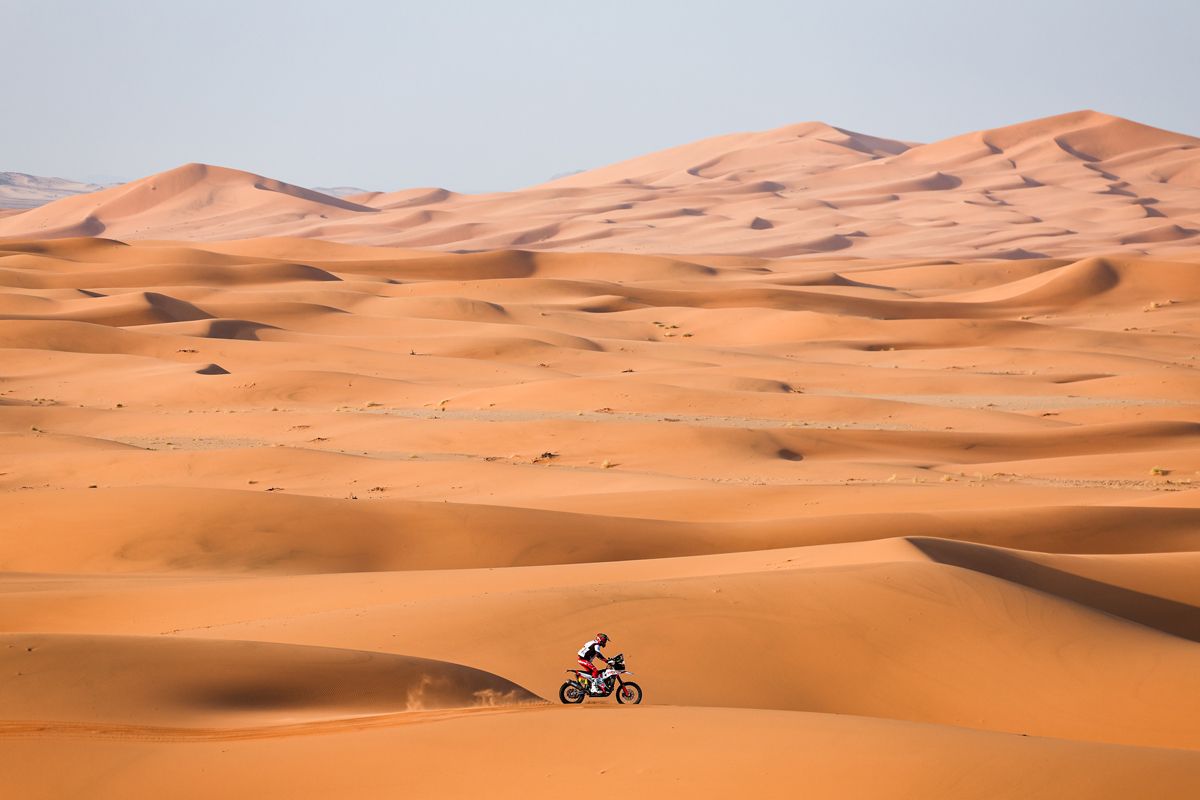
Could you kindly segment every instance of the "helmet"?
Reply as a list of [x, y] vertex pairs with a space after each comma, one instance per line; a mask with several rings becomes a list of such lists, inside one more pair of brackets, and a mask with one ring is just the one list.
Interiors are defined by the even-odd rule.
[[604, 646], [608, 644], [609, 639], [608, 635], [604, 633], [598, 633], [595, 638], [600, 646]]

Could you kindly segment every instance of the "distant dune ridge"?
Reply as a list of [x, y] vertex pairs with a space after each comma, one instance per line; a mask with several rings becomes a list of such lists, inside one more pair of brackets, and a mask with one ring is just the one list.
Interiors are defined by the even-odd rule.
[[[340, 196], [199, 163], [0, 218], [0, 765], [7, 795], [25, 798], [563, 798], [587, 787], [629, 797], [1196, 800], [1200, 792], [1200, 266], [1196, 140], [1086, 111], [919, 146], [813, 124], [714, 138], [508, 194], [468, 196], [433, 187]], [[556, 701], [580, 644], [604, 629], [646, 692], [643, 707]]]
[[347, 186], [324, 194], [235, 170], [194, 164], [81, 197], [70, 197], [0, 220], [0, 236], [45, 237], [103, 235], [124, 239], [153, 238], [212, 240], [275, 236], [316, 237], [340, 242], [451, 250], [510, 248], [599, 251], [707, 253], [784, 257], [833, 252], [858, 257], [1030, 258], [1072, 256], [1098, 251], [1169, 252], [1200, 240], [1200, 139], [1092, 111], [1081, 111], [922, 144], [879, 138], [812, 121], [764, 132], [719, 136], [558, 179], [515, 192], [467, 195], [436, 189], [357, 193]]
[[59, 178], [38, 176], [15, 172], [0, 172], [0, 209], [23, 209], [37, 207], [62, 198], [102, 190], [102, 185]]

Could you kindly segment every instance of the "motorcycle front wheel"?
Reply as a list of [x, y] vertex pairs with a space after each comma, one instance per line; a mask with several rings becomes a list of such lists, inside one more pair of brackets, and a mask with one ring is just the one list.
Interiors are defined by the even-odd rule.
[[631, 682], [624, 682], [616, 691], [618, 703], [625, 704], [641, 704], [643, 697], [642, 690], [638, 684]]
[[560, 701], [564, 704], [578, 704], [583, 702], [584, 698], [584, 692], [577, 682], [571, 681], [563, 683], [559, 691]]

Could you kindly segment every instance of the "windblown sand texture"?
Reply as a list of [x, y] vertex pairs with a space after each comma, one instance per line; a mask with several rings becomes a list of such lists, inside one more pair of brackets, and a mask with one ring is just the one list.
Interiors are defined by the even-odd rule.
[[[918, 147], [806, 127], [703, 143], [499, 198], [409, 193], [412, 215], [444, 201], [464, 220], [492, 203], [489, 220], [458, 231], [465, 253], [419, 251], [421, 225], [403, 229], [398, 196], [340, 199], [199, 165], [0, 219], [0, 477], [0, 765], [6, 791], [23, 798], [568, 797], [590, 790], [634, 797], [1196, 798], [1200, 787], [1200, 254], [1181, 236], [1105, 249], [1134, 230], [1184, 223], [1200, 206], [1192, 139], [1086, 113]], [[560, 707], [555, 694], [582, 641], [605, 629], [645, 690], [647, 705]], [[787, 257], [813, 212], [786, 189], [716, 192], [761, 181], [824, 193], [831, 231], [842, 214], [872, 222], [845, 252]], [[582, 210], [624, 194], [654, 194], [626, 211], [676, 204], [704, 211], [636, 231], [628, 215], [606, 239]], [[1007, 160], [1039, 186], [987, 189], [1002, 202], [975, 206], [965, 199]], [[899, 189], [908, 173], [954, 175], [955, 188]], [[558, 203], [555, 235], [516, 244], [518, 221], [532, 231]], [[869, 185], [900, 198], [875, 207], [844, 202]], [[965, 252], [1056, 249], [1057, 257], [992, 259]], [[1046, 222], [998, 222], [1031, 209], [1040, 202]], [[1085, 182], [1127, 182], [1126, 193], [1094, 193]], [[1036, 235], [1070, 217], [1070, 236]], [[404, 241], [404, 249], [324, 240]], [[621, 247], [690, 256], [598, 252]]]

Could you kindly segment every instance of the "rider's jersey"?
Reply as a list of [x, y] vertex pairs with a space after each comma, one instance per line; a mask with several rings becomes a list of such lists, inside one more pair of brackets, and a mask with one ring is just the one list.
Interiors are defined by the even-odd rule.
[[601, 655], [600, 650], [602, 646], [597, 638], [587, 642], [578, 652], [578, 658], [589, 661]]

